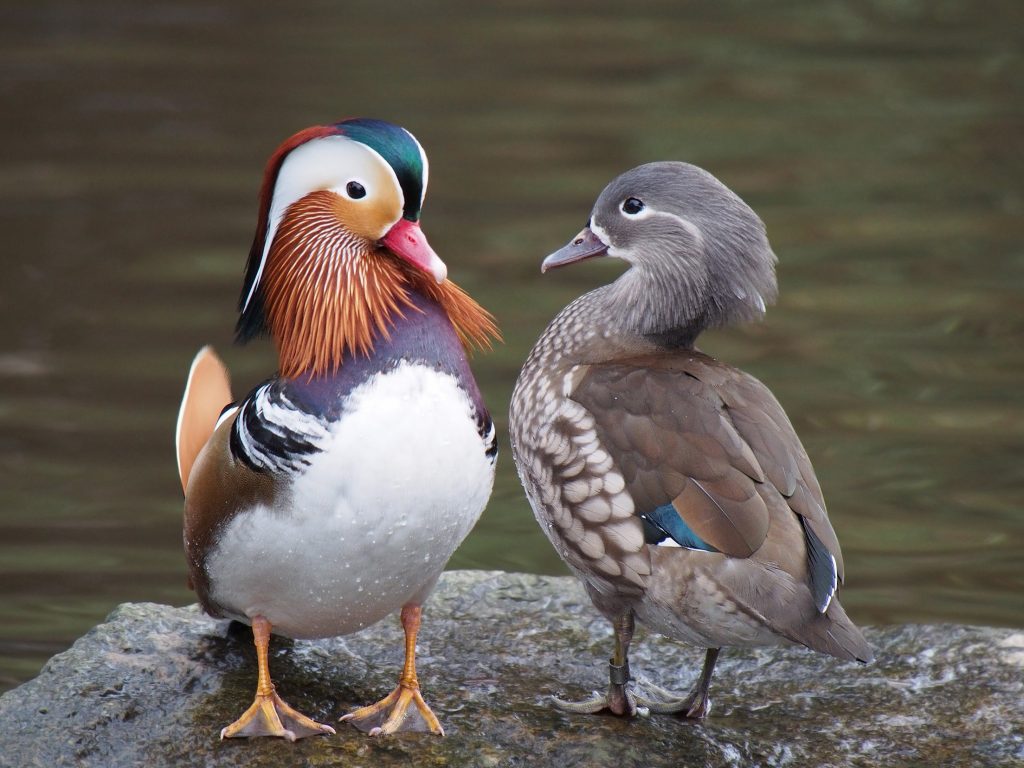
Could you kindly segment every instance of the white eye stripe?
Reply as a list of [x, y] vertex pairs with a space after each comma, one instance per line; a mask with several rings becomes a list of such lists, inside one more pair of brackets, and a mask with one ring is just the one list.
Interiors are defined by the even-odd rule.
[[673, 213], [658, 211], [658, 215], [672, 218], [676, 221], [699, 243], [703, 240], [703, 234], [700, 228], [691, 221]]
[[631, 220], [638, 221], [654, 217], [667, 217], [675, 221], [687, 231], [693, 238], [699, 242], [703, 239], [703, 234], [699, 227], [691, 221], [671, 212], [658, 210], [646, 205], [643, 209], [635, 214], [628, 214], [622, 211], [620, 206], [620, 212]]
[[[399, 219], [404, 205], [404, 195], [395, 172], [381, 155], [368, 146], [342, 135], [332, 135], [314, 139], [297, 147], [286, 156], [279, 170], [271, 200], [262, 257], [242, 311], [247, 309], [259, 285], [270, 249], [284, 214], [291, 205], [313, 191], [326, 189], [352, 200], [344, 190], [349, 181], [355, 180], [363, 184], [369, 196], [370, 188], [362, 179], [375, 175], [390, 179], [393, 183], [399, 200]], [[338, 178], [338, 169], [346, 169], [344, 181]], [[352, 171], [361, 169], [362, 173], [352, 176]]]
[[627, 218], [634, 221], [649, 218], [657, 213], [649, 207], [645, 205], [643, 208], [635, 213], [628, 213], [620, 206], [619, 210], [622, 215]]
[[[618, 208], [619, 214], [631, 222], [636, 222], [657, 217], [667, 217], [674, 221], [691, 235], [699, 246], [703, 240], [703, 234], [699, 227], [691, 221], [676, 214], [655, 209], [645, 204], [644, 208], [636, 214], [627, 214]], [[606, 230], [594, 221], [592, 216], [589, 225], [590, 230], [608, 247], [607, 256], [631, 262], [635, 260], [636, 248], [625, 248], [614, 244]]]

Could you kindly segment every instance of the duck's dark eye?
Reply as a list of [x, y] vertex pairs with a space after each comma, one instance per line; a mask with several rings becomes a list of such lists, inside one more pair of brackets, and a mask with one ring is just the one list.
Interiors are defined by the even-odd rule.
[[346, 187], [346, 191], [349, 197], [353, 199], [363, 199], [366, 195], [366, 189], [359, 183], [351, 180]]
[[643, 202], [637, 198], [633, 197], [629, 197], [623, 202], [621, 208], [624, 213], [634, 215], [643, 210], [645, 206]]

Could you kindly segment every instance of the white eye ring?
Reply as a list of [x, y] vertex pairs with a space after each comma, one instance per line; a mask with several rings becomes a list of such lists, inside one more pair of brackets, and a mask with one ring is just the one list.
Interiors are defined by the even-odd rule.
[[646, 207], [642, 200], [635, 197], [628, 197], [621, 203], [621, 210], [625, 215], [634, 216], [640, 214]]

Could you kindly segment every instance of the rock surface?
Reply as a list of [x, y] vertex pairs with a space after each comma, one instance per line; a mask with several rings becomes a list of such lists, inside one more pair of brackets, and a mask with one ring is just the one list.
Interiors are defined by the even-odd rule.
[[[866, 668], [794, 648], [723, 652], [712, 690], [714, 711], [701, 725], [662, 715], [625, 721], [610, 717], [569, 715], [552, 709], [546, 700], [552, 693], [578, 698], [605, 684], [611, 634], [573, 578], [463, 571], [447, 573], [426, 607], [419, 646], [419, 671], [425, 695], [447, 730], [446, 739], [415, 733], [374, 740], [340, 723], [337, 736], [308, 738], [292, 745], [276, 738], [219, 741], [219, 730], [249, 706], [255, 685], [255, 657], [248, 629], [238, 632], [192, 608], [129, 603], [46, 665], [39, 677], [0, 697], [0, 766], [34, 766], [246, 766], [559, 766], [1004, 766], [1024, 764], [1024, 630], [945, 626], [910, 626], [866, 631], [879, 660]], [[401, 635], [396, 619], [347, 638], [313, 642], [273, 640], [271, 667], [279, 692], [291, 705], [323, 722], [333, 722], [350, 708], [379, 699], [394, 686], [401, 663]], [[699, 671], [702, 652], [641, 631], [634, 645], [632, 668], [643, 679], [680, 691], [687, 690]]]

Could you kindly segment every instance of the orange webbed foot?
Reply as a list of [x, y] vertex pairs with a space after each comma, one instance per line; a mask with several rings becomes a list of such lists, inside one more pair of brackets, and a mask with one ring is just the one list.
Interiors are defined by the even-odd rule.
[[319, 723], [297, 711], [285, 702], [272, 690], [269, 694], [257, 693], [254, 702], [242, 716], [221, 731], [221, 738], [272, 736], [284, 738], [292, 742], [305, 737], [324, 734], [334, 734], [335, 730], [331, 726]]
[[439, 721], [421, 695], [415, 669], [415, 644], [420, 623], [421, 609], [419, 605], [411, 603], [402, 607], [401, 621], [405, 635], [405, 661], [399, 684], [388, 696], [376, 703], [356, 710], [342, 717], [341, 721], [349, 723], [373, 737], [408, 731], [429, 732], [443, 736], [444, 731]]
[[332, 727], [315, 721], [299, 712], [282, 700], [276, 691], [270, 677], [268, 655], [271, 625], [263, 616], [255, 616], [252, 620], [252, 630], [257, 653], [258, 671], [257, 691], [253, 703], [237, 720], [221, 730], [221, 739], [240, 737], [273, 736], [284, 738], [291, 742], [307, 736], [336, 733]]
[[381, 736], [399, 732], [430, 732], [443, 736], [444, 732], [440, 722], [424, 700], [418, 687], [408, 687], [401, 683], [393, 692], [379, 702], [356, 710], [342, 717], [342, 722], [348, 722], [360, 730], [372, 736]]

